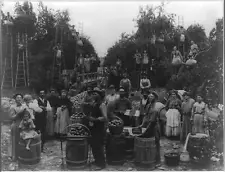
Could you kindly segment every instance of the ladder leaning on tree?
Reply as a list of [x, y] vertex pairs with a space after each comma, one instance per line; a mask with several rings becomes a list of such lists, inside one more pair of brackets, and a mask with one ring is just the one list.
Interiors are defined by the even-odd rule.
[[[6, 55], [4, 63], [4, 68], [3, 66], [4, 71], [3, 72], [3, 76], [1, 84], [1, 89], [6, 88], [12, 88], [14, 86], [13, 79], [13, 68], [12, 64], [13, 52], [13, 38], [11, 34], [9, 33], [7, 33], [6, 37], [5, 41], [6, 39]], [[7, 55], [11, 54], [10, 55], [10, 56]], [[9, 45], [10, 43], [10, 47]]]

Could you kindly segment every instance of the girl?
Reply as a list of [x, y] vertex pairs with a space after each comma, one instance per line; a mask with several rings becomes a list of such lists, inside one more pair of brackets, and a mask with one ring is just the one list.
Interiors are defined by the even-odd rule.
[[202, 95], [200, 94], [197, 95], [197, 99], [196, 104], [195, 102], [192, 109], [192, 113], [191, 120], [193, 124], [193, 127], [194, 133], [201, 133], [206, 134], [205, 127], [206, 123], [208, 118], [207, 119], [207, 114], [205, 110], [206, 110], [206, 105], [203, 101]]
[[170, 93], [170, 97], [168, 101], [167, 100], [166, 108], [168, 111], [166, 113], [167, 122], [166, 123], [166, 135], [167, 137], [174, 136], [176, 137], [179, 136], [180, 132], [180, 123], [181, 113], [180, 115], [181, 102], [179, 98], [178, 94], [176, 90], [172, 90]]
[[70, 121], [70, 116], [71, 112], [72, 104], [69, 99], [68, 99], [66, 90], [62, 90], [61, 92], [61, 96], [59, 102], [60, 107], [58, 108], [57, 109], [56, 116], [55, 132], [57, 136], [64, 135], [68, 134], [66, 133], [68, 132], [64, 129], [69, 125]]
[[30, 150], [30, 144], [32, 140], [33, 139], [38, 135], [35, 131], [35, 126], [32, 119], [31, 120], [31, 116], [29, 112], [30, 111], [25, 110], [24, 113], [24, 115], [22, 121], [20, 123], [19, 127], [21, 131], [20, 133], [20, 137], [24, 140], [25, 140], [27, 144], [26, 145], [26, 149], [29, 150]]

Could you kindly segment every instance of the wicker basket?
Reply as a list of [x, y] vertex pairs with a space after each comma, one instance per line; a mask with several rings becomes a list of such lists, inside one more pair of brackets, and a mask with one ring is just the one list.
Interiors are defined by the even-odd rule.
[[109, 130], [112, 135], [120, 135], [123, 131], [124, 125], [123, 120], [116, 116], [110, 121], [112, 121], [116, 119], [121, 121], [121, 125], [117, 126], [108, 126]]

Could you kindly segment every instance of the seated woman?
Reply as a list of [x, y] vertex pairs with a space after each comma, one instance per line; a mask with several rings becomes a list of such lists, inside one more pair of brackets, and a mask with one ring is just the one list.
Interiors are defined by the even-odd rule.
[[33, 129], [35, 129], [35, 126], [32, 119], [31, 120], [31, 116], [29, 112], [30, 111], [25, 110], [24, 113], [22, 121], [21, 121], [19, 126], [20, 132], [20, 137], [24, 140], [26, 141], [26, 149], [29, 150], [30, 150], [30, 144], [32, 140], [33, 139], [38, 136], [37, 132]]
[[179, 50], [178, 51], [176, 46], [175, 45], [171, 54], [172, 60], [172, 64], [174, 67], [173, 66], [174, 71], [173, 69], [173, 74], [177, 74], [178, 71], [180, 66], [183, 62], [182, 56]]

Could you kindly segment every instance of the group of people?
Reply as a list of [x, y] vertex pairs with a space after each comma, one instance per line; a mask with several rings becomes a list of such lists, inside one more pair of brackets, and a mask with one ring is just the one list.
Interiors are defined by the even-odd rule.
[[26, 149], [30, 151], [30, 146], [31, 140], [36, 138], [40, 133], [42, 142], [41, 146], [41, 150], [44, 151], [44, 145], [48, 136], [51, 137], [55, 134], [64, 134], [63, 129], [68, 125], [71, 112], [72, 103], [70, 101], [67, 96], [66, 90], [62, 90], [60, 97], [56, 95], [56, 90], [52, 89], [49, 96], [47, 98], [45, 91], [43, 90], [40, 91], [36, 99], [34, 99], [31, 95], [27, 94], [23, 96], [22, 94], [18, 94], [14, 95], [15, 103], [10, 107], [9, 114], [13, 122], [11, 128], [11, 156], [12, 160], [17, 160], [18, 156], [18, 145], [20, 138], [21, 138], [27, 142]]
[[181, 64], [183, 64], [189, 60], [195, 60], [195, 58], [198, 52], [199, 52], [198, 45], [193, 42], [195, 41], [191, 41], [191, 45], [190, 50], [187, 56], [187, 59], [183, 54], [183, 57], [181, 53], [177, 48], [177, 46], [175, 46], [173, 47], [173, 51], [171, 52], [172, 64], [174, 65], [174, 69], [173, 73], [176, 74], [177, 74], [177, 73], [179, 69]]

